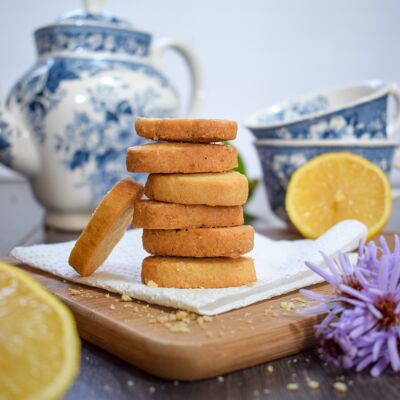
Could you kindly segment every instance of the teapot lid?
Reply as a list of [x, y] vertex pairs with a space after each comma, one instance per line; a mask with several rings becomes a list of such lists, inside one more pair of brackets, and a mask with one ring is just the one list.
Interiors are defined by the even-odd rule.
[[129, 22], [103, 10], [105, 0], [83, 0], [83, 9], [69, 12], [58, 19], [55, 24], [50, 25], [40, 28], [35, 31], [35, 37], [37, 49], [39, 56], [46, 56], [49, 54], [57, 54], [57, 56], [80, 55], [100, 55], [128, 57], [133, 56], [143, 57], [149, 55], [149, 47], [151, 43], [151, 35], [144, 32], [136, 31]]
[[56, 20], [56, 25], [87, 25], [125, 29], [134, 29], [131, 23], [113, 14], [103, 10], [104, 6], [104, 0], [83, 0], [83, 9], [74, 10], [65, 14]]

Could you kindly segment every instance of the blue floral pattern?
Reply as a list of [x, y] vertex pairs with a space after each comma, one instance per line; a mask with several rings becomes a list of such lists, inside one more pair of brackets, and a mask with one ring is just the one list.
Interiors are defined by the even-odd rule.
[[[98, 60], [74, 58], [49, 58], [43, 60], [24, 76], [12, 91], [7, 103], [10, 108], [18, 107], [25, 119], [39, 145], [51, 145], [55, 150], [59, 161], [73, 177], [76, 188], [89, 188], [93, 204], [97, 204], [101, 197], [119, 180], [127, 175], [125, 161], [127, 148], [144, 141], [134, 132], [134, 120], [136, 116], [159, 117], [170, 117], [176, 115], [176, 103], [167, 103], [159, 97], [163, 94], [177, 95], [175, 90], [164, 76], [149, 64], [106, 59]], [[71, 80], [81, 83], [81, 94], [85, 99], [85, 107], [79, 107], [75, 104], [65, 103]], [[63, 121], [57, 132], [49, 132], [47, 121], [64, 110], [69, 111], [72, 105], [74, 110], [67, 122]], [[135, 87], [135, 82], [119, 78], [127, 71], [138, 72], [147, 84]], [[2, 152], [8, 151], [9, 145], [4, 128], [0, 131]], [[89, 84], [82, 84], [89, 79], [101, 76], [101, 80], [91, 79]], [[145, 174], [136, 177], [143, 180]], [[103, 84], [104, 76], [107, 82]]]
[[327, 97], [320, 95], [313, 98], [300, 103], [300, 101], [292, 102], [285, 106], [279, 107], [277, 111], [264, 114], [260, 115], [257, 119], [257, 123], [262, 126], [272, 124], [279, 122], [288, 122], [299, 118], [306, 115], [315, 113], [326, 110], [328, 108], [329, 104]]
[[10, 140], [12, 133], [12, 131], [9, 125], [4, 121], [2, 112], [0, 110], [0, 158], [5, 165], [10, 166], [12, 162], [11, 145]]
[[290, 179], [295, 170], [311, 159], [326, 152], [351, 152], [364, 157], [379, 166], [385, 173], [389, 174], [391, 169], [392, 161], [394, 154], [395, 146], [390, 144], [374, 147], [323, 147], [313, 146], [313, 145], [301, 147], [257, 146], [257, 150], [261, 161], [266, 189], [270, 205], [275, 214], [283, 220], [288, 221], [288, 217], [285, 208], [285, 198], [287, 186]]
[[[8, 105], [13, 100], [22, 108], [31, 127], [40, 144], [45, 141], [45, 132], [44, 125], [46, 117], [54, 108], [56, 108], [66, 95], [66, 90], [62, 88], [63, 81], [76, 80], [81, 80], [95, 76], [103, 72], [110, 72], [116, 70], [124, 70], [141, 71], [146, 75], [154, 78], [161, 87], [169, 87], [169, 83], [167, 79], [150, 66], [145, 64], [108, 60], [99, 60], [95, 62], [86, 59], [60, 58], [55, 58], [44, 61], [26, 74], [14, 88], [12, 94], [8, 100]], [[38, 70], [43, 73], [38, 74]]]
[[314, 118], [312, 117], [296, 122], [275, 126], [268, 126], [261, 124], [249, 128], [258, 139], [347, 139], [372, 138], [381, 139], [386, 137], [386, 126], [387, 94], [375, 100], [333, 112]]
[[[126, 151], [128, 147], [142, 143], [143, 139], [136, 135], [133, 128], [135, 115], [145, 115], [149, 117], [165, 117], [171, 115], [171, 110], [154, 107], [154, 101], [158, 96], [157, 92], [150, 88], [141, 93], [137, 93], [130, 99], [116, 101], [110, 88], [100, 87], [94, 92], [88, 88], [88, 95], [92, 109], [90, 114], [83, 112], [75, 112], [73, 121], [66, 125], [64, 132], [55, 136], [55, 149], [60, 157], [60, 162], [64, 164], [71, 173], [76, 173], [79, 177], [76, 187], [90, 187], [94, 205], [98, 202], [115, 183], [128, 174], [125, 167]], [[143, 182], [146, 178], [144, 174], [134, 174], [135, 179]], [[96, 115], [96, 120], [91, 119], [91, 115]]]
[[145, 33], [130, 30], [99, 26], [86, 26], [60, 25], [58, 26], [39, 29], [35, 33], [36, 44], [39, 55], [43, 55], [53, 52], [86, 52], [120, 54], [132, 56], [133, 55], [141, 57], [148, 55], [151, 36]]

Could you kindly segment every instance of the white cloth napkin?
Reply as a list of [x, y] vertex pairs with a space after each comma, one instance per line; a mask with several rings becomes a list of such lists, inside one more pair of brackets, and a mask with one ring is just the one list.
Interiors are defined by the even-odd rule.
[[39, 269], [46, 271], [70, 281], [105, 289], [111, 292], [125, 293], [134, 298], [151, 303], [192, 311], [204, 315], [215, 315], [298, 289], [321, 281], [322, 279], [307, 268], [303, 263], [308, 260], [318, 264], [323, 262], [320, 251], [332, 257], [339, 251], [348, 252], [356, 249], [361, 239], [366, 236], [367, 230], [363, 224], [353, 219], [338, 224], [316, 240], [274, 241], [259, 234], [255, 234], [255, 245], [253, 251], [248, 255], [254, 258], [258, 281], [252, 287], [244, 286], [236, 288], [212, 289], [186, 289], [152, 288], [141, 283], [140, 275], [142, 259], [149, 255], [142, 249], [141, 230], [132, 230], [127, 232], [104, 264], [91, 277], [80, 277], [68, 263], [69, 254], [75, 241], [53, 244], [46, 244], [14, 248], [11, 253], [14, 258]]

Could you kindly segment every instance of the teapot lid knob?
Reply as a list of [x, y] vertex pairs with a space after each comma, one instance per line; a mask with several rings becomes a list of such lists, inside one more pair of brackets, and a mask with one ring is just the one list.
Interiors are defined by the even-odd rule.
[[100, 13], [104, 10], [104, 6], [105, 0], [83, 0], [83, 7], [87, 12], [96, 14]]

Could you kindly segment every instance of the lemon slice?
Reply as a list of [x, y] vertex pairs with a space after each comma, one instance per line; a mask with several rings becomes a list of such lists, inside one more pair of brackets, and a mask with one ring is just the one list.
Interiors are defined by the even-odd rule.
[[364, 223], [368, 229], [368, 238], [372, 237], [381, 231], [385, 225], [391, 213], [392, 205], [391, 189], [388, 179], [381, 169], [374, 164], [360, 156], [350, 153], [327, 153], [313, 159], [302, 166], [292, 175], [287, 189], [286, 200], [286, 209], [290, 220], [303, 236], [310, 238], [317, 238], [338, 222], [348, 219], [356, 219]]
[[80, 348], [80, 341], [72, 314], [68, 308], [46, 290], [36, 281], [25, 272], [0, 261], [0, 399], [25, 400], [43, 400], [60, 398], [70, 386], [79, 371]]

